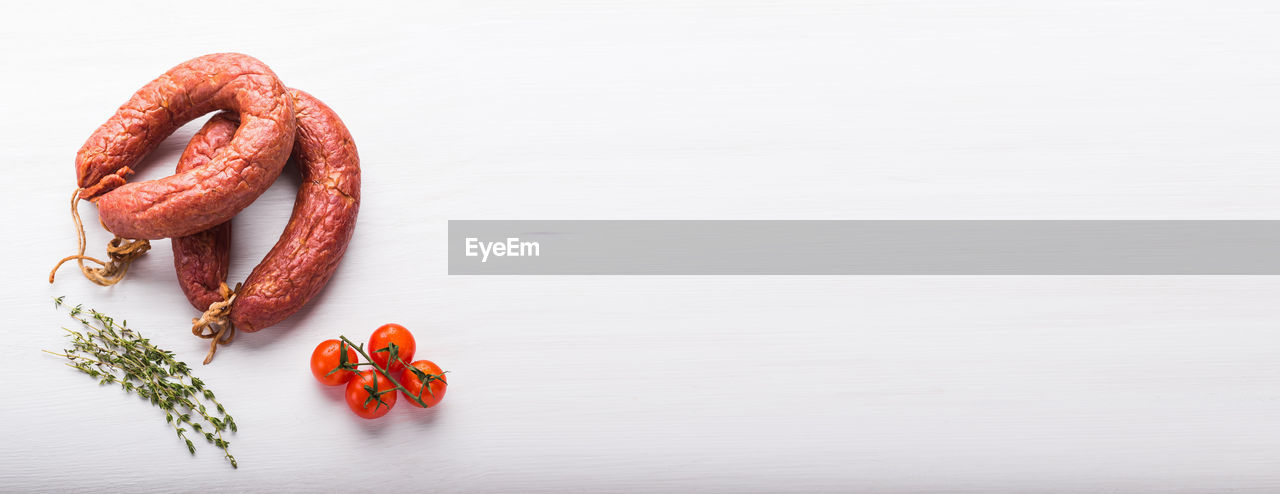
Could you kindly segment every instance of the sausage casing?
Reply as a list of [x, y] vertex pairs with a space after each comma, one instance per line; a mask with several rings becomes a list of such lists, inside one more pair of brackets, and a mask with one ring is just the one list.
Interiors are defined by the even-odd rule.
[[[252, 332], [275, 324], [298, 311], [320, 291], [332, 276], [352, 236], [359, 207], [361, 177], [358, 153], [350, 133], [339, 117], [323, 102], [300, 90], [290, 89], [296, 108], [297, 132], [292, 154], [302, 176], [291, 217], [281, 237], [244, 283], [231, 307], [230, 319], [237, 329]], [[229, 234], [221, 235], [214, 231], [174, 239], [175, 265], [179, 281], [192, 304], [202, 311], [211, 303], [221, 300], [217, 287], [225, 279], [230, 247]], [[225, 124], [212, 121], [192, 140], [182, 160], [195, 160], [210, 153], [211, 145]]]
[[[77, 155], [76, 168], [82, 199], [96, 201], [104, 227], [119, 237], [141, 239], [169, 238], [202, 231], [224, 222], [249, 205], [274, 182], [288, 158], [295, 131], [293, 100], [286, 88], [265, 64], [244, 54], [221, 53], [199, 57], [180, 64], [140, 89], [90, 136]], [[204, 114], [220, 109], [235, 112], [241, 122], [232, 139], [205, 163], [161, 179], [130, 183], [124, 182], [134, 166], [180, 126]]]

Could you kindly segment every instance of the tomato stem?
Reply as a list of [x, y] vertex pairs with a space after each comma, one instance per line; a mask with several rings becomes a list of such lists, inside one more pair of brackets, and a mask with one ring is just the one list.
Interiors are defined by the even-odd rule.
[[[363, 357], [370, 362], [364, 363], [358, 363], [354, 365], [371, 365], [391, 382], [395, 388], [388, 391], [401, 390], [404, 395], [416, 402], [424, 408], [428, 408], [428, 405], [421, 399], [420, 395], [416, 396], [406, 388], [385, 369], [374, 361], [365, 351], [361, 345], [357, 345], [346, 337], [340, 334], [340, 340], [344, 342], [355, 350]], [[397, 355], [396, 359], [404, 365], [404, 361]]]

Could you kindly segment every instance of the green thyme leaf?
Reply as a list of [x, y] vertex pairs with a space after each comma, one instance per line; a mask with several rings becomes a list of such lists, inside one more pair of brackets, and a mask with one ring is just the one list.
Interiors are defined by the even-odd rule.
[[[221, 449], [232, 468], [238, 468], [238, 463], [228, 450], [229, 443], [221, 435], [228, 427], [234, 433], [237, 429], [236, 424], [203, 381], [190, 375], [190, 367], [174, 358], [173, 352], [160, 349], [135, 331], [128, 328], [125, 320], [118, 323], [111, 316], [77, 305], [68, 309], [71, 317], [81, 323], [83, 333], [65, 328], [72, 346], [61, 353], [45, 351], [68, 360], [67, 365], [97, 380], [100, 385], [119, 383], [124, 391], [133, 393], [165, 411], [166, 422], [172, 426], [176, 435], [183, 440], [190, 453], [195, 455], [195, 445], [186, 435], [189, 429], [204, 436], [205, 441]], [[210, 404], [225, 418], [221, 419], [210, 415], [206, 404]], [[65, 306], [65, 296], [53, 298], [57, 309]]]

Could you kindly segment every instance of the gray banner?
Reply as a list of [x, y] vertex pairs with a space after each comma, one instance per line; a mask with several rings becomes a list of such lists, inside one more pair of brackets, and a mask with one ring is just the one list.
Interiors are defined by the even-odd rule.
[[1036, 275], [1224, 275], [1280, 275], [1280, 221], [998, 221], [501, 221], [449, 221], [449, 275]]

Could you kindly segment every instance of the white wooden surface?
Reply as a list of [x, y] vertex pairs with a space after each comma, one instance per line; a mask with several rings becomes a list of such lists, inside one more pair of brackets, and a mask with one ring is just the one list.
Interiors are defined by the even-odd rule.
[[[0, 491], [298, 491], [373, 490], [508, 491], [1259, 491], [1280, 491], [1280, 279], [1270, 277], [448, 277], [444, 254], [447, 219], [1278, 219], [1280, 203], [1280, 4], [1266, 1], [658, 1], [616, 2], [512, 0], [379, 5], [242, 2], [126, 4], [27, 2], [0, 15], [0, 163], [5, 167], [4, 342], [0, 347]], [[87, 135], [138, 87], [179, 61], [218, 50], [250, 53], [338, 110], [356, 137], [364, 164], [364, 201], [355, 240], [331, 285], [311, 307], [277, 327], [239, 339], [200, 372], [242, 425], [231, 446], [242, 466], [234, 472], [207, 445], [190, 458], [153, 408], [113, 388], [101, 388], [38, 350], [60, 348], [66, 317], [49, 303], [55, 294], [115, 314], [194, 364], [205, 350], [184, 323], [195, 314], [175, 284], [168, 244], [162, 241], [116, 288], [99, 289], [65, 269], [55, 286], [45, 284], [46, 269], [75, 246], [65, 202], [74, 185], [73, 156]], [[361, 421], [346, 410], [337, 391], [313, 384], [305, 363], [315, 343], [341, 333], [358, 339], [393, 320], [418, 334], [420, 353], [452, 371], [446, 401], [431, 412], [401, 406], [380, 421]], [[241, 280], [275, 240], [288, 215], [297, 180], [283, 180], [236, 219], [233, 278]], [[168, 175], [193, 127], [166, 142], [141, 177]], [[94, 227], [90, 244], [99, 249], [108, 236]]]

